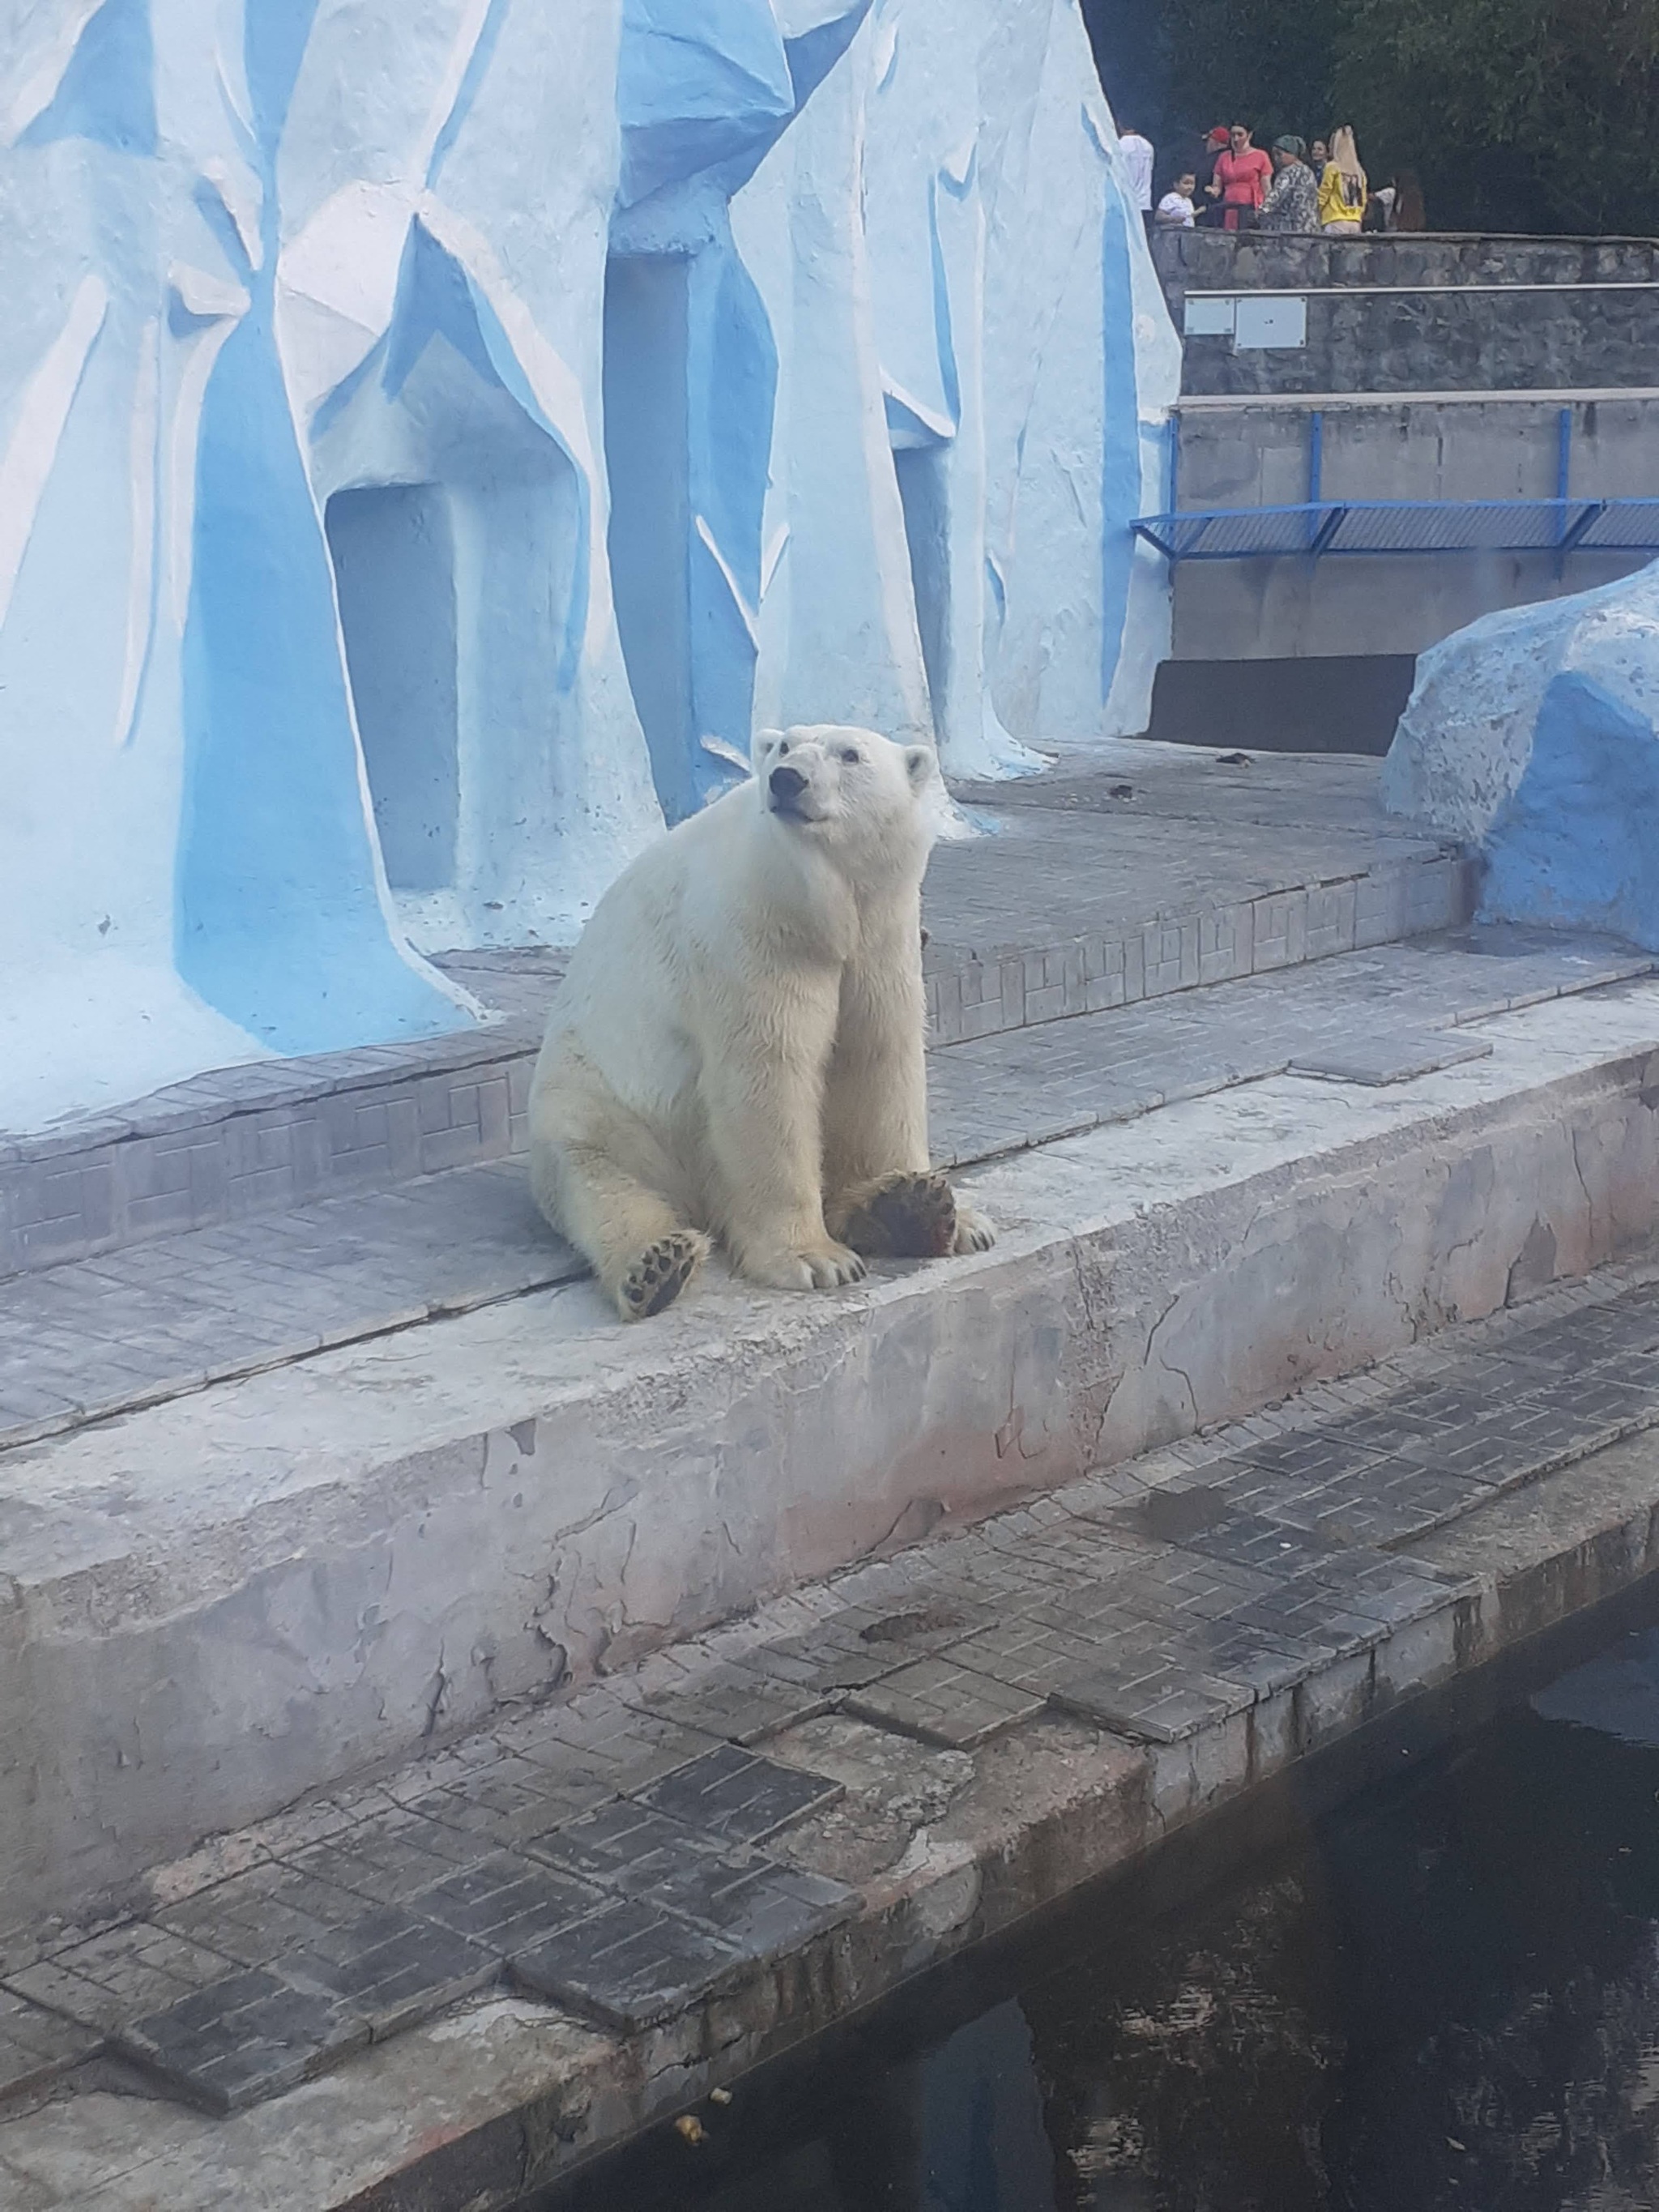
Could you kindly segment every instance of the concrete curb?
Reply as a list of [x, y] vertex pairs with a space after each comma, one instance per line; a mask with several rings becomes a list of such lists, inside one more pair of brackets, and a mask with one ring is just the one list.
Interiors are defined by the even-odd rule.
[[3, 1599], [0, 1704], [18, 1715], [0, 1801], [0, 1853], [16, 1917], [76, 1906], [217, 1829], [236, 1827], [374, 1759], [400, 1759], [512, 1701], [610, 1669], [812, 1577], [1279, 1399], [1303, 1382], [1354, 1371], [1446, 1322], [1487, 1314], [1538, 1282], [1582, 1274], [1648, 1237], [1659, 1219], [1659, 984], [1505, 1014], [1481, 1026], [1493, 1054], [1383, 1092], [1289, 1077], [1199, 1101], [1002, 1163], [975, 1184], [1006, 1233], [997, 1250], [791, 1308], [721, 1284], [645, 1332], [604, 1324], [584, 1283], [331, 1353], [5, 1456], [0, 1477], [16, 1528]]
[[1649, 1432], [1502, 1496], [1408, 1547], [1409, 1555], [1450, 1578], [1444, 1603], [1356, 1660], [1338, 1661], [1297, 1686], [1176, 1745], [1137, 1746], [1055, 1715], [1026, 1724], [980, 1750], [967, 1783], [941, 1786], [935, 1806], [915, 1784], [898, 1832], [883, 1820], [879, 1790], [848, 1799], [794, 1842], [797, 1863], [853, 1869], [860, 1852], [867, 1860], [854, 1918], [727, 1996], [651, 2034], [621, 2042], [514, 1998], [494, 1997], [372, 2051], [338, 2073], [220, 2124], [173, 2106], [138, 2103], [95, 2080], [0, 2127], [0, 2176], [17, 2176], [20, 2206], [110, 2212], [200, 2212], [227, 2199], [265, 2212], [499, 2211], [618, 2142], [975, 1943], [1010, 1928], [1091, 1880], [1133, 1863], [1164, 1841], [1321, 1752], [1392, 1719], [1420, 1749], [1434, 1733], [1425, 1696], [1585, 1609], [1630, 1589], [1659, 1565], [1659, 1446]]

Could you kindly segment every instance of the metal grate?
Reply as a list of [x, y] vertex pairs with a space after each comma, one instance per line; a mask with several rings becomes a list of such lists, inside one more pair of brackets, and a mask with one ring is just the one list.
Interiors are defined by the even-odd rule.
[[1484, 501], [1310, 501], [1291, 506], [1185, 511], [1139, 518], [1130, 529], [1174, 562], [1193, 560], [1380, 554], [1600, 550], [1659, 553], [1659, 499], [1557, 499]]

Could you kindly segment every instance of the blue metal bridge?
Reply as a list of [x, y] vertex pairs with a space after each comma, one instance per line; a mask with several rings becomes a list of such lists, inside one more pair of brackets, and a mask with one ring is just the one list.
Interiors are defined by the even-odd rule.
[[1571, 413], [1560, 410], [1557, 492], [1553, 497], [1458, 501], [1333, 501], [1322, 497], [1322, 416], [1316, 410], [1310, 417], [1309, 498], [1294, 505], [1179, 510], [1171, 468], [1171, 512], [1136, 519], [1131, 530], [1171, 562], [1264, 557], [1543, 551], [1560, 558], [1577, 551], [1641, 556], [1659, 555], [1659, 497], [1574, 497], [1570, 495]]

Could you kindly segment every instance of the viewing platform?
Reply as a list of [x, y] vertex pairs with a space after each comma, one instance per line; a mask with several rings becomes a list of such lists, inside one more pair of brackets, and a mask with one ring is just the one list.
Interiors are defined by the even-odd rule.
[[1348, 239], [1198, 230], [1155, 234], [1152, 250], [1182, 344], [1182, 392], [1172, 413], [1166, 495], [1133, 524], [1139, 540], [1166, 561], [1173, 590], [1172, 655], [1158, 669], [1151, 728], [1155, 738], [1204, 735], [1225, 702], [1291, 750], [1324, 744], [1334, 723], [1348, 745], [1382, 752], [1410, 690], [1415, 655], [1483, 614], [1610, 584], [1659, 555], [1659, 392], [1652, 366], [1659, 343], [1659, 241], [1386, 234]]

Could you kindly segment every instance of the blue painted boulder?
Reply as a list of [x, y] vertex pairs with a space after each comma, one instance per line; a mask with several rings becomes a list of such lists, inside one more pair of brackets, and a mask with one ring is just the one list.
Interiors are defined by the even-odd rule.
[[1382, 773], [1385, 804], [1465, 839], [1485, 860], [1479, 920], [1602, 931], [1659, 951], [1659, 563], [1626, 579], [1590, 592], [1485, 617], [1426, 653]]

